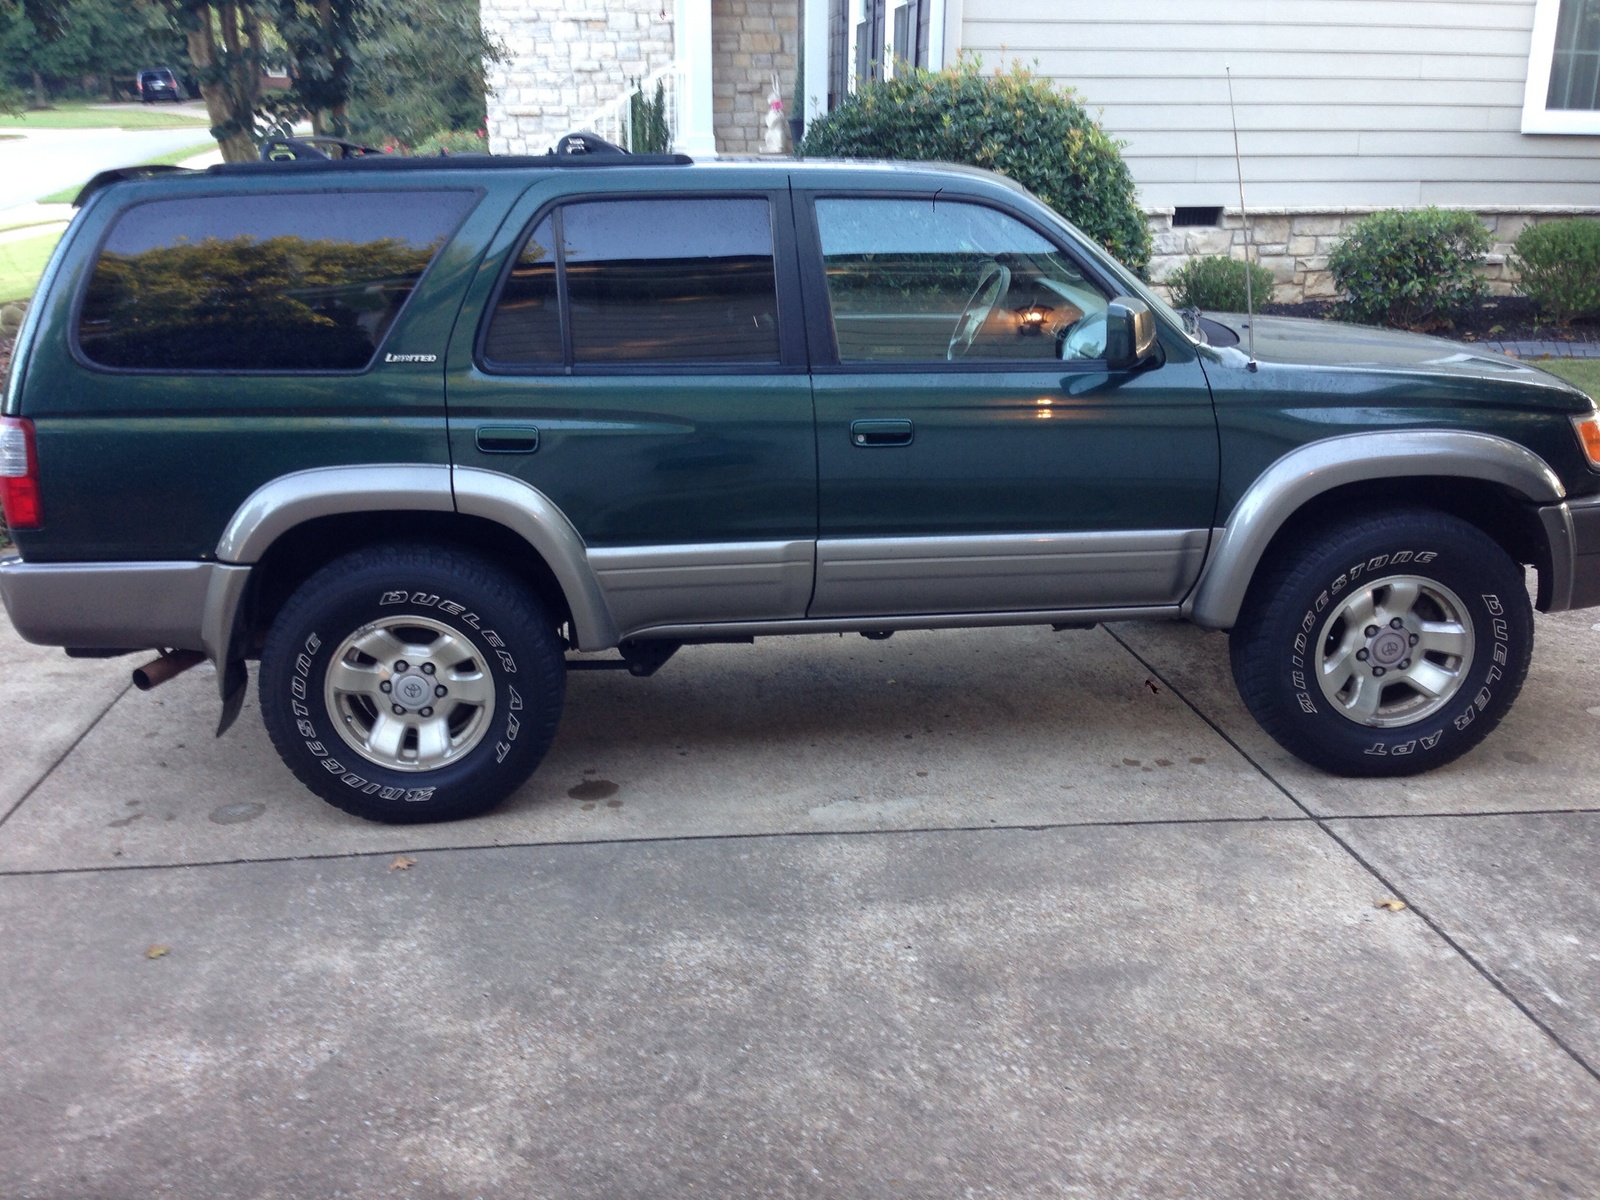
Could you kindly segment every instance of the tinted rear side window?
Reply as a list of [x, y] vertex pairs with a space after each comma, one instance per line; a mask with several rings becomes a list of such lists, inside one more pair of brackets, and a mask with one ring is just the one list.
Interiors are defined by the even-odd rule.
[[578, 365], [657, 363], [778, 363], [779, 357], [778, 315], [770, 205], [765, 199], [726, 198], [574, 202], [534, 229], [505, 286], [485, 338], [484, 351], [488, 360], [507, 365], [563, 362], [556, 288], [559, 267], [549, 250], [558, 242], [571, 360]]
[[117, 220], [100, 252], [83, 301], [78, 330], [79, 347], [91, 361], [108, 367], [151, 370], [312, 371], [358, 370], [366, 366], [430, 262], [475, 200], [474, 192], [424, 191], [204, 197], [150, 202], [131, 208]]

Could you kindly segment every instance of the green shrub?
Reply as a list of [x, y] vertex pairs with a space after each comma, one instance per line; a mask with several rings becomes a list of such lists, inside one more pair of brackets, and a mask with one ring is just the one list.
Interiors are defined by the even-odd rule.
[[802, 157], [822, 156], [958, 162], [1002, 172], [1044, 200], [1141, 276], [1148, 268], [1151, 238], [1118, 142], [1103, 130], [1070, 93], [1016, 65], [1008, 72], [981, 75], [977, 60], [964, 59], [958, 66], [938, 72], [912, 70], [889, 81], [865, 85], [832, 112], [812, 122], [798, 150]]
[[1485, 295], [1486, 285], [1472, 269], [1490, 247], [1490, 235], [1474, 213], [1428, 208], [1413, 210], [1389, 210], [1373, 214], [1356, 223], [1328, 260], [1335, 284], [1344, 297], [1337, 312], [1342, 319], [1426, 331], [1449, 327], [1459, 312]]
[[[1246, 279], [1248, 266], [1243, 261], [1226, 257], [1206, 256], [1190, 259], [1166, 280], [1179, 307], [1221, 312], [1245, 312], [1247, 305]], [[1251, 298], [1257, 307], [1271, 299], [1274, 282], [1273, 272], [1257, 264], [1248, 264]]]
[[1529, 226], [1517, 237], [1511, 262], [1521, 277], [1516, 289], [1563, 325], [1575, 318], [1600, 315], [1600, 220], [1564, 219]]

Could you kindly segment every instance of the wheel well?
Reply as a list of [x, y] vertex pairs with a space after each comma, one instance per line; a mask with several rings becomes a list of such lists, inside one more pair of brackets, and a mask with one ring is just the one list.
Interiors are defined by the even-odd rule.
[[556, 577], [539, 553], [517, 534], [490, 520], [456, 513], [428, 511], [382, 511], [339, 514], [307, 521], [286, 532], [269, 547], [252, 572], [249, 618], [249, 654], [257, 653], [274, 619], [293, 592], [311, 575], [343, 555], [383, 541], [432, 542], [450, 548], [468, 548], [478, 551], [521, 579], [544, 605], [557, 627], [571, 623], [571, 610]]
[[1541, 608], [1550, 577], [1550, 550], [1534, 503], [1503, 486], [1483, 480], [1454, 477], [1408, 477], [1357, 482], [1333, 488], [1310, 499], [1283, 524], [1262, 554], [1261, 565], [1274, 560], [1290, 544], [1322, 527], [1356, 517], [1381, 514], [1400, 508], [1429, 508], [1469, 522], [1494, 540], [1516, 563], [1533, 566], [1539, 571]]

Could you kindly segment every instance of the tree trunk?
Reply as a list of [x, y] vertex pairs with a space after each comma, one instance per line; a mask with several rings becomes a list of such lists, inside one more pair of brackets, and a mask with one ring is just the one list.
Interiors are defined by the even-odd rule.
[[49, 97], [42, 73], [34, 69], [32, 73], [32, 79], [34, 95], [34, 108], [43, 109], [50, 107]]
[[[213, 73], [217, 60], [216, 36], [209, 3], [194, 3], [189, 5], [193, 21], [186, 33], [189, 56], [201, 81], [200, 90], [214, 131], [225, 127], [233, 131], [216, 138], [226, 162], [254, 161], [259, 155], [249, 132], [237, 126], [249, 126], [254, 114], [248, 106], [242, 113], [237, 111], [231, 80], [218, 80]], [[224, 5], [223, 17], [225, 29], [235, 8], [231, 2]]]

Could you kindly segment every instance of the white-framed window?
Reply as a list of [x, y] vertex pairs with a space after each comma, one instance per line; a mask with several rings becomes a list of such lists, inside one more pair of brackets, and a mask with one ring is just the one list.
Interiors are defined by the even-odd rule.
[[1521, 130], [1524, 134], [1600, 134], [1600, 0], [1536, 0]]

